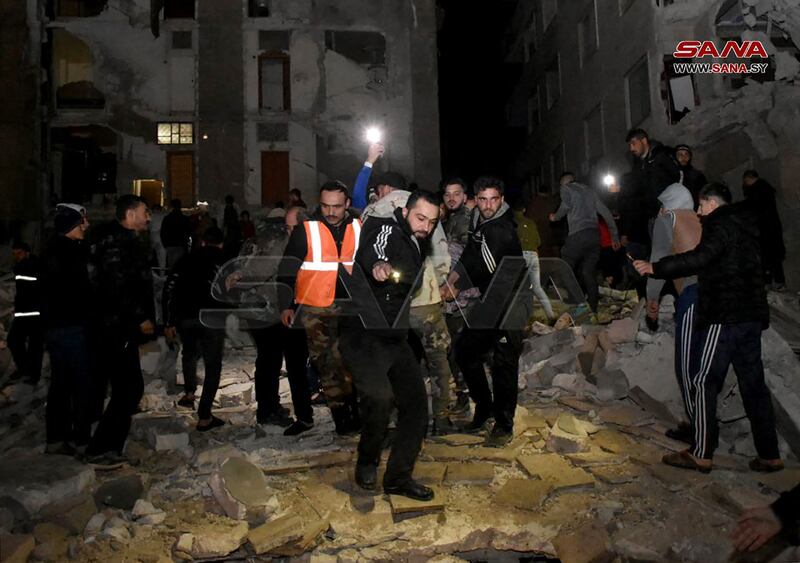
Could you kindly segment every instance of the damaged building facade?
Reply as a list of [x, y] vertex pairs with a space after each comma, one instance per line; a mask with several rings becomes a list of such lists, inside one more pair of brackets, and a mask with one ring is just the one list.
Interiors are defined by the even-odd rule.
[[[506, 38], [506, 61], [520, 69], [519, 82], [508, 104], [509, 123], [527, 138], [512, 174], [546, 202], [556, 193], [560, 174], [565, 170], [575, 171], [584, 182], [602, 188], [601, 178], [609, 173], [618, 177], [632, 168], [625, 140], [627, 130], [638, 126], [648, 131], [651, 137], [671, 146], [683, 142], [693, 147], [695, 166], [703, 170], [708, 178], [727, 182], [737, 200], [742, 198], [741, 177], [743, 170], [754, 168], [777, 189], [787, 248], [786, 270], [790, 285], [800, 279], [800, 160], [797, 149], [800, 138], [800, 95], [798, 49], [800, 42], [800, 4], [792, 0], [589, 0], [578, 2], [539, 1], [519, 3]], [[676, 72], [674, 52], [679, 41], [687, 40], [714, 41], [720, 49], [727, 41], [761, 41], [769, 54], [767, 72], [750, 75], [731, 75]], [[749, 62], [732, 57], [725, 59], [695, 59], [695, 62]]]
[[439, 181], [438, 106], [436, 80], [436, 14], [433, 0], [405, 0], [387, 3], [323, 0], [245, 0], [222, 2], [168, 0], [29, 0], [31, 38], [41, 46], [43, 120], [41, 189], [45, 199], [100, 202], [104, 195], [135, 192], [145, 195], [149, 201], [179, 197], [187, 206], [199, 200], [219, 203], [229, 193], [246, 206], [255, 207], [287, 201], [290, 188], [300, 189], [307, 203], [316, 203], [319, 184], [332, 177], [351, 184], [368, 149], [363, 136], [366, 126], [379, 126], [386, 132], [387, 154], [381, 166], [398, 170], [424, 185]]

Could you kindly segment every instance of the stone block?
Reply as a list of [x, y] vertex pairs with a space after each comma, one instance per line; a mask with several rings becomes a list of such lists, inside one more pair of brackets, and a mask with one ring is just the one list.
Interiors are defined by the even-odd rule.
[[196, 559], [205, 559], [222, 558], [239, 549], [245, 542], [249, 532], [247, 523], [243, 522], [232, 523], [222, 522], [207, 523], [192, 531], [192, 545], [189, 554]]
[[456, 484], [465, 485], [488, 485], [493, 481], [495, 466], [490, 463], [452, 463], [447, 465], [447, 470], [445, 482], [452, 485]]
[[615, 555], [611, 548], [611, 540], [605, 528], [598, 522], [593, 521], [585, 523], [570, 531], [560, 533], [553, 542], [558, 558], [564, 563], [610, 563], [614, 560]]
[[67, 529], [73, 534], [78, 534], [82, 533], [90, 519], [97, 511], [97, 507], [95, 501], [91, 495], [87, 493], [82, 495], [65, 499], [54, 504], [44, 508], [40, 513], [40, 517], [45, 520], [62, 526]]
[[255, 528], [248, 533], [247, 539], [250, 544], [257, 555], [261, 555], [269, 553], [274, 549], [293, 541], [300, 540], [303, 536], [303, 520], [299, 517], [293, 514], [289, 514], [274, 519], [262, 525]]
[[253, 382], [246, 382], [229, 385], [219, 390], [217, 397], [222, 407], [231, 407], [252, 404], [254, 399], [253, 386]]
[[26, 563], [36, 547], [34, 536], [21, 534], [0, 534], [0, 561], [3, 563]]
[[548, 451], [561, 454], [576, 453], [588, 450], [588, 438], [578, 436], [566, 433], [557, 427], [553, 427], [545, 442], [545, 446]]
[[273, 492], [268, 485], [263, 472], [255, 465], [241, 458], [229, 458], [211, 478], [209, 483], [215, 498], [223, 508], [228, 516], [236, 520], [254, 520], [263, 518], [273, 513], [277, 507], [277, 500]]
[[442, 489], [433, 486], [434, 494], [434, 498], [430, 501], [420, 501], [397, 495], [389, 495], [389, 502], [394, 516], [402, 515], [412, 513], [427, 513], [443, 511], [445, 506], [445, 495]]
[[189, 445], [189, 439], [186, 422], [181, 418], [155, 416], [134, 417], [132, 428], [133, 435], [141, 439], [146, 440], [150, 447], [157, 451], [179, 450], [185, 448]]
[[544, 481], [550, 481], [553, 490], [576, 487], [593, 486], [595, 482], [594, 478], [584, 470], [570, 465], [568, 461], [559, 455], [553, 454], [534, 454], [518, 456], [518, 461], [527, 473]]
[[627, 396], [630, 388], [629, 382], [625, 372], [619, 369], [602, 369], [596, 375], [596, 384], [598, 392], [598, 398], [602, 401], [621, 400]]
[[4, 454], [0, 459], [0, 497], [8, 496], [20, 503], [30, 515], [36, 515], [42, 508], [67, 498], [79, 496], [95, 482], [95, 473], [93, 469], [69, 457], [49, 455], [29, 455], [19, 456]]
[[94, 536], [100, 533], [104, 526], [107, 519], [106, 515], [101, 512], [92, 516], [87, 523], [83, 531], [83, 534], [86, 538]]
[[567, 349], [553, 356], [549, 359], [548, 364], [558, 373], [574, 373], [577, 369], [577, 355], [573, 349]]
[[103, 483], [95, 492], [94, 498], [98, 506], [108, 506], [127, 510], [131, 510], [144, 492], [144, 484], [140, 475], [133, 473]]

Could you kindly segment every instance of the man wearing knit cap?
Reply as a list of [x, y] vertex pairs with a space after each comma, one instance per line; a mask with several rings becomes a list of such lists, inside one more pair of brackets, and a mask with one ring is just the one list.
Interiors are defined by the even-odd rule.
[[703, 186], [707, 183], [706, 176], [692, 165], [692, 150], [687, 144], [678, 144], [675, 149], [675, 156], [683, 176], [681, 182], [690, 192], [696, 209], [698, 202], [698, 195]]
[[68, 455], [84, 452], [89, 442], [91, 425], [89, 404], [91, 393], [89, 362], [88, 331], [91, 294], [88, 272], [88, 254], [84, 238], [89, 225], [84, 208], [74, 204], [59, 204], [54, 218], [55, 234], [50, 240], [42, 257], [42, 320], [45, 332], [45, 341], [51, 364], [51, 375], [46, 408], [46, 453]]

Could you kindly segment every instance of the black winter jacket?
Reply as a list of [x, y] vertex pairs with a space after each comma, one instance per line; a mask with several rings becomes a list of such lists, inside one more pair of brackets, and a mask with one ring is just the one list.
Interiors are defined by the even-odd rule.
[[761, 322], [765, 329], [769, 323], [769, 312], [761, 267], [758, 222], [757, 216], [742, 202], [720, 207], [703, 220], [702, 240], [694, 250], [664, 258], [653, 265], [654, 277], [664, 279], [673, 279], [698, 274], [698, 311], [701, 324], [730, 324], [746, 322]]
[[695, 168], [689, 163], [686, 167], [681, 166], [681, 171], [683, 174], [683, 184], [691, 193], [696, 207], [699, 202], [698, 196], [700, 191], [706, 184], [707, 180], [703, 172]]
[[90, 320], [90, 305], [93, 297], [89, 279], [88, 264], [88, 248], [84, 241], [71, 239], [62, 235], [55, 235], [50, 241], [42, 257], [42, 316], [44, 324], [47, 328], [60, 328], [72, 326], [86, 326]]
[[757, 215], [759, 224], [762, 250], [762, 256], [769, 256], [778, 261], [784, 260], [786, 252], [781, 221], [777, 208], [776, 191], [768, 182], [759, 178], [752, 186], [744, 186], [743, 191], [746, 203]]
[[40, 270], [40, 264], [39, 259], [32, 255], [21, 261], [14, 266], [15, 282], [15, 286], [16, 290], [14, 303], [15, 313], [40, 312], [41, 299]]
[[[389, 326], [407, 327], [411, 296], [418, 290], [422, 280], [422, 269], [425, 258], [430, 252], [429, 240], [419, 241], [411, 231], [402, 213], [402, 208], [397, 208], [391, 218], [372, 217], [365, 222], [355, 260], [367, 280], [369, 288], [373, 294]], [[376, 281], [372, 275], [373, 266], [380, 261], [388, 262], [399, 277], [382, 282]], [[380, 331], [380, 335], [406, 337], [407, 329]], [[353, 288], [359, 291], [358, 278], [354, 276]]]
[[217, 273], [226, 259], [222, 249], [212, 246], [205, 246], [199, 248], [188, 255], [179, 260], [168, 277], [164, 287], [162, 302], [165, 326], [176, 326], [183, 321], [199, 321], [199, 314], [201, 309], [209, 309], [222, 308], [228, 306], [212, 297], [212, 286], [216, 279]]
[[782, 533], [793, 545], [800, 545], [800, 485], [797, 485], [791, 490], [782, 494], [771, 506], [772, 510], [779, 518], [783, 526]]
[[167, 214], [164, 218], [161, 225], [160, 236], [162, 245], [166, 248], [171, 247], [182, 247], [187, 250], [189, 246], [189, 240], [192, 234], [192, 228], [191, 219], [178, 210], [174, 210]]
[[146, 320], [155, 321], [152, 273], [149, 262], [150, 250], [144, 237], [140, 237], [133, 231], [125, 228], [116, 220], [96, 228], [90, 255], [90, 274], [96, 296], [93, 301], [97, 308], [98, 320], [105, 327], [120, 331], [122, 336], [128, 338], [140, 338], [139, 325]]
[[641, 188], [645, 196], [646, 211], [650, 219], [657, 216], [661, 207], [658, 197], [669, 185], [679, 182], [680, 178], [679, 166], [675, 159], [673, 150], [656, 141], [651, 141], [651, 151], [639, 162], [640, 172], [638, 176]]

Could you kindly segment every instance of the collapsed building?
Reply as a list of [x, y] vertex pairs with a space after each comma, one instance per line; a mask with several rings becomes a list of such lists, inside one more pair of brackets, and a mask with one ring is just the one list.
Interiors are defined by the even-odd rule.
[[[632, 167], [624, 140], [627, 130], [641, 126], [655, 139], [670, 145], [684, 143], [693, 147], [694, 163], [711, 180], [724, 180], [731, 188], [735, 198], [741, 199], [741, 172], [752, 167], [778, 189], [778, 206], [784, 225], [787, 254], [786, 269], [790, 280], [800, 277], [800, 245], [798, 236], [800, 165], [796, 149], [800, 132], [800, 95], [798, 49], [800, 42], [800, 5], [794, 0], [676, 0], [559, 2], [546, 0], [520, 3], [506, 36], [507, 62], [515, 66], [520, 78], [508, 105], [508, 117], [523, 147], [513, 173], [534, 194], [543, 198], [543, 223], [549, 207], [546, 203], [557, 191], [559, 175], [565, 170], [572, 170], [591, 185], [602, 186], [601, 179], [606, 174], [622, 175]], [[769, 55], [767, 72], [746, 75], [692, 73], [674, 66], [676, 47], [681, 40], [714, 41], [720, 49], [728, 41], [761, 41]], [[702, 58], [695, 62], [743, 62], [733, 56], [724, 59]]]
[[7, 66], [20, 81], [7, 86], [10, 93], [3, 110], [16, 120], [14, 134], [3, 135], [4, 145], [15, 151], [15, 162], [3, 160], [2, 190], [12, 196], [2, 206], [4, 217], [40, 218], [52, 200], [88, 203], [116, 193], [142, 193], [152, 204], [176, 197], [191, 205], [198, 200], [217, 202], [230, 193], [241, 204], [255, 207], [287, 200], [289, 189], [298, 188], [307, 202], [315, 204], [318, 185], [332, 177], [351, 184], [366, 154], [365, 127], [376, 126], [384, 130], [388, 151], [379, 166], [391, 167], [424, 185], [435, 185], [439, 175], [438, 101], [436, 78], [436, 15], [434, 1], [411, 0], [389, 3], [276, 0], [242, 0], [238, 2], [200, 2], [176, 0], [30, 0], [23, 2], [4, 1], [4, 50]]

